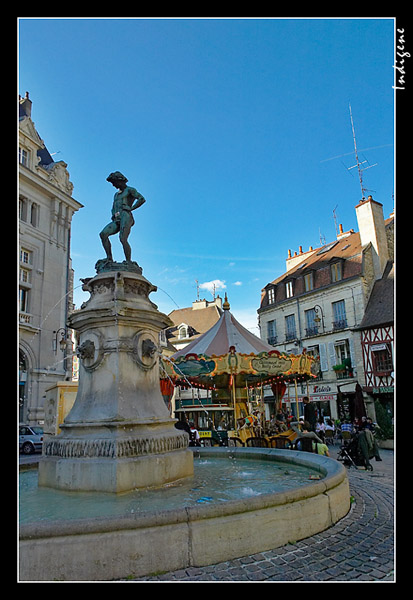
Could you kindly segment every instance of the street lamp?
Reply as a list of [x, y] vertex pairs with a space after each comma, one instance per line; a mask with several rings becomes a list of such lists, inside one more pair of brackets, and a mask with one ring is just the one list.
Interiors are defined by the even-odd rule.
[[63, 327], [54, 332], [53, 330], [53, 334], [55, 334], [55, 336], [53, 340], [53, 349], [56, 354], [57, 349], [58, 335], [60, 332], [61, 336], [59, 343], [61, 351], [64, 352], [67, 346], [67, 333], [66, 329]]
[[[318, 329], [320, 323], [321, 321], [323, 328], [323, 334], [325, 330], [324, 323], [324, 317], [323, 312], [320, 306], [319, 305], [315, 305], [314, 308], [315, 314], [314, 321]], [[320, 318], [319, 313], [320, 311], [321, 316], [321, 320]]]

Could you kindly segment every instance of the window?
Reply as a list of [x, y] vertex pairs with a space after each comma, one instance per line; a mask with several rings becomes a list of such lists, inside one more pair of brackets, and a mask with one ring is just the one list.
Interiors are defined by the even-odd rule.
[[286, 335], [286, 339], [287, 341], [292, 340], [297, 338], [296, 334], [295, 315], [293, 314], [285, 317]]
[[22, 283], [30, 283], [30, 277], [31, 271], [27, 269], [23, 268], [20, 268], [19, 273], [19, 278]]
[[381, 373], [390, 373], [393, 369], [393, 364], [391, 352], [389, 346], [385, 343], [381, 344], [376, 344], [371, 346], [373, 361], [373, 368], [374, 372]]
[[32, 264], [32, 253], [29, 251], [22, 248], [20, 251], [20, 262], [26, 264]]
[[318, 369], [317, 371], [312, 369], [313, 376], [314, 375], [316, 375], [316, 380], [322, 380], [322, 375], [321, 362], [322, 362], [320, 350], [320, 346], [319, 345], [316, 345], [312, 346], [308, 346], [307, 349], [307, 355], [312, 356], [316, 359], [318, 359], [315, 364], [317, 365]]
[[335, 371], [337, 379], [344, 379], [351, 378], [355, 375], [354, 371], [354, 367], [351, 355], [351, 346], [352, 342], [351, 343], [349, 339], [345, 339], [334, 342], [335, 364], [332, 369]]
[[286, 298], [291, 298], [293, 295], [293, 281], [288, 281], [286, 284]]
[[19, 311], [21, 312], [28, 313], [28, 309], [29, 291], [23, 288], [19, 288]]
[[336, 361], [336, 365], [348, 364], [350, 360], [350, 352], [349, 341], [350, 340], [346, 339], [335, 342], [334, 346], [335, 348]]
[[26, 222], [27, 220], [27, 203], [26, 199], [22, 198], [19, 198], [19, 217], [22, 221]]
[[313, 309], [307, 310], [305, 311], [306, 329], [306, 336], [310, 336], [317, 335], [318, 333], [318, 326], [315, 320], [316, 314], [316, 312], [314, 308]]
[[314, 285], [313, 282], [313, 272], [310, 272], [304, 276], [304, 287], [306, 292], [309, 291], [313, 290]]
[[331, 278], [332, 282], [342, 281], [342, 263], [340, 262], [336, 262], [338, 263], [333, 263], [331, 266]]
[[332, 303], [333, 313], [333, 328], [334, 330], [346, 328], [347, 324], [345, 306], [345, 302], [346, 301], [342, 300], [337, 302]]
[[33, 227], [37, 227], [38, 223], [39, 210], [39, 206], [37, 204], [33, 203], [31, 205], [31, 211], [30, 222]]
[[339, 241], [334, 241], [321, 248], [317, 253], [317, 255], [321, 255], [327, 252], [333, 248], [338, 242]]
[[275, 320], [271, 320], [273, 321], [268, 321], [267, 326], [267, 338], [268, 344], [273, 345], [277, 344], [276, 328], [276, 324]]
[[187, 337], [187, 326], [185, 325], [183, 325], [179, 327], [179, 339], [183, 339]]
[[268, 302], [269, 304], [273, 304], [275, 301], [275, 290], [273, 287], [268, 289]]
[[19, 163], [27, 167], [29, 166], [29, 152], [23, 148], [21, 147], [19, 147]]

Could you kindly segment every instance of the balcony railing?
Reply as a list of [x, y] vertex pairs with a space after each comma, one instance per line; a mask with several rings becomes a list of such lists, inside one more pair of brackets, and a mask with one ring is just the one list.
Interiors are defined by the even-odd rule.
[[338, 330], [342, 329], [347, 328], [347, 321], [345, 317], [344, 319], [340, 319], [335, 321], [333, 321], [333, 330]]
[[297, 336], [295, 331], [287, 331], [286, 334], [286, 341], [291, 341], [297, 339]]
[[22, 323], [29, 324], [31, 323], [32, 315], [27, 313], [21, 312], [19, 314], [19, 322]]
[[275, 346], [277, 343], [277, 336], [271, 336], [267, 338], [267, 341], [270, 346], [271, 345]]
[[306, 333], [306, 337], [309, 337], [318, 335], [319, 331], [319, 330], [318, 326], [313, 326], [305, 329]]

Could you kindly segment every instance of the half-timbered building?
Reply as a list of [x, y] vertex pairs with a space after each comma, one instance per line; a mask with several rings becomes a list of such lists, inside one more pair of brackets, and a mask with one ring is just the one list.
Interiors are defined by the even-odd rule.
[[361, 342], [365, 379], [363, 391], [375, 400], [379, 400], [387, 411], [393, 415], [394, 405], [394, 304], [394, 263], [389, 261], [381, 279], [376, 281], [369, 299], [363, 319], [360, 325]]

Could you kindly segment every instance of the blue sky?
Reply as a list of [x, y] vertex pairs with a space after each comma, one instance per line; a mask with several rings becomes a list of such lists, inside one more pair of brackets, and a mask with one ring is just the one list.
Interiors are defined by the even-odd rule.
[[[394, 18], [304, 19], [264, 18], [149, 19], [21, 18], [19, 22], [19, 94], [29, 93], [33, 103], [32, 118], [53, 159], [66, 161], [74, 188], [73, 197], [84, 205], [72, 220], [72, 255], [76, 287], [80, 278], [93, 276], [96, 261], [105, 256], [99, 237], [100, 230], [109, 222], [114, 189], [105, 179], [111, 171], [120, 170], [148, 201], [134, 213], [135, 223], [130, 236], [133, 257], [143, 268], [143, 273], [159, 290], [150, 297], [164, 313], [188, 306], [197, 298], [197, 280], [201, 298], [213, 299], [207, 283], [216, 281], [216, 292], [223, 296], [227, 291], [233, 315], [258, 335], [256, 315], [262, 288], [285, 271], [287, 251], [320, 246], [320, 235], [328, 242], [336, 238], [333, 210], [344, 229], [358, 229], [354, 208], [362, 196], [356, 169], [347, 170], [355, 163], [349, 108], [351, 104], [360, 158], [375, 166], [363, 172], [364, 185], [383, 206], [385, 218], [393, 211], [394, 175]], [[115, 261], [125, 259], [117, 236], [111, 238]], [[74, 294], [77, 306], [90, 296], [77, 287]]]

